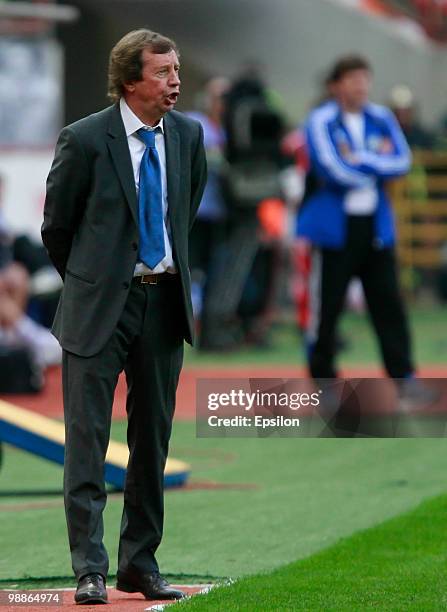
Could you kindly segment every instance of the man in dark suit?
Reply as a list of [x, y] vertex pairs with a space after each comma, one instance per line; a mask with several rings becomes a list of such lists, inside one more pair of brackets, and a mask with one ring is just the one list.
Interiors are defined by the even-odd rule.
[[109, 439], [113, 398], [118, 376], [124, 369], [128, 386], [127, 402], [129, 459], [125, 487], [118, 562], [117, 588], [127, 592], [142, 592], [146, 598], [182, 598], [183, 592], [173, 589], [160, 575], [155, 555], [163, 533], [163, 477], [174, 410], [175, 394], [183, 357], [183, 340], [193, 342], [193, 324], [188, 263], [188, 238], [206, 181], [206, 166], [201, 125], [173, 110], [180, 88], [178, 53], [174, 42], [149, 30], [136, 30], [123, 37], [111, 51], [109, 70], [109, 96], [115, 104], [63, 129], [58, 140], [54, 161], [48, 178], [42, 237], [51, 259], [65, 282], [53, 329], [63, 348], [63, 383], [66, 436], [64, 483], [65, 505], [73, 568], [79, 585], [74, 599], [79, 603], [106, 603], [105, 582], [108, 570], [108, 556], [103, 544], [103, 510], [106, 502], [103, 469]]

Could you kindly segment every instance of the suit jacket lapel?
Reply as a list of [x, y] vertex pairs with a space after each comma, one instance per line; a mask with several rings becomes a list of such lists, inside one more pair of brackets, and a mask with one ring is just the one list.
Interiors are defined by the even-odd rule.
[[178, 209], [178, 200], [180, 173], [180, 139], [175, 120], [169, 112], [164, 119], [165, 141], [167, 177], [168, 205], [169, 215], [172, 221]]
[[119, 105], [115, 105], [112, 109], [108, 132], [109, 136], [108, 146], [118, 176], [120, 181], [133, 217], [138, 227], [138, 204], [131, 158], [127, 138], [119, 109]]

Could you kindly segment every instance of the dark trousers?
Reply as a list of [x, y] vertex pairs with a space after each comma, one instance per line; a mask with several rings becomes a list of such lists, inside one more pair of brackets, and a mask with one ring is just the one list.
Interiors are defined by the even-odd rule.
[[356, 276], [361, 280], [371, 320], [378, 339], [383, 360], [388, 375], [393, 378], [402, 378], [412, 374], [414, 370], [411, 357], [410, 337], [404, 305], [399, 291], [394, 250], [390, 248], [381, 248], [374, 242], [374, 222], [371, 216], [348, 216], [347, 238], [346, 247], [340, 250], [328, 249], [315, 250], [312, 256], [312, 268], [310, 282], [310, 299], [311, 319], [309, 327], [309, 366], [311, 374], [314, 378], [332, 378], [338, 376], [334, 363], [336, 331], [337, 324], [344, 305], [347, 289], [351, 279]]
[[244, 289], [245, 284], [260, 244], [256, 209], [241, 212], [234, 215], [230, 225], [229, 234], [224, 243], [223, 252], [207, 287], [202, 324], [201, 342], [213, 344], [218, 337], [225, 337], [231, 329]]
[[197, 218], [190, 233], [189, 240], [189, 260], [192, 282], [199, 282], [202, 288], [202, 305], [201, 318], [206, 320], [208, 309], [208, 301], [209, 287], [214, 285], [216, 281], [216, 274], [220, 273], [219, 269], [221, 260], [224, 254], [224, 244], [226, 232], [226, 222], [223, 220], [212, 220]]
[[73, 569], [77, 579], [88, 573], [98, 572], [106, 576], [108, 571], [108, 556], [103, 543], [103, 511], [106, 501], [104, 478], [104, 462], [109, 440], [114, 392], [120, 372], [125, 371], [128, 388], [126, 409], [128, 418], [127, 440], [130, 452], [124, 494], [124, 506], [121, 525], [118, 567], [120, 571], [143, 573], [158, 570], [155, 553], [161, 540], [163, 527], [163, 481], [175, 403], [175, 394], [183, 358], [183, 307], [179, 281], [177, 277], [155, 285], [132, 283], [125, 309], [113, 334], [103, 349], [96, 355], [86, 358], [63, 351], [63, 385], [66, 439], [65, 450], [64, 485], [65, 507]]
[[202, 271], [207, 278], [213, 271], [213, 266], [216, 252], [222, 245], [225, 239], [226, 225], [225, 220], [212, 220], [197, 218], [191, 230], [189, 240], [189, 263], [192, 271], [197, 269]]

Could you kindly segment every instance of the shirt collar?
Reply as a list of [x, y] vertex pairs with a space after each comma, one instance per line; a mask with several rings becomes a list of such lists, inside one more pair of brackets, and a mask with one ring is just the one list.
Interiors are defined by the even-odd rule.
[[144, 128], [151, 130], [158, 128], [160, 128], [163, 134], [164, 132], [163, 116], [160, 120], [155, 126], [148, 126], [143, 123], [135, 114], [130, 108], [127, 104], [123, 96], [120, 100], [120, 110], [122, 119], [124, 124], [126, 135], [128, 137], [133, 134], [139, 129]]

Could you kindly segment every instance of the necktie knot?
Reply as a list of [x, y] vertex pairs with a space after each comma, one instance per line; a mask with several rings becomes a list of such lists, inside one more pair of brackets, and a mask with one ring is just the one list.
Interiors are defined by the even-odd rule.
[[149, 130], [144, 128], [140, 128], [137, 132], [137, 133], [139, 137], [144, 143], [147, 148], [155, 148], [155, 136], [156, 130]]

